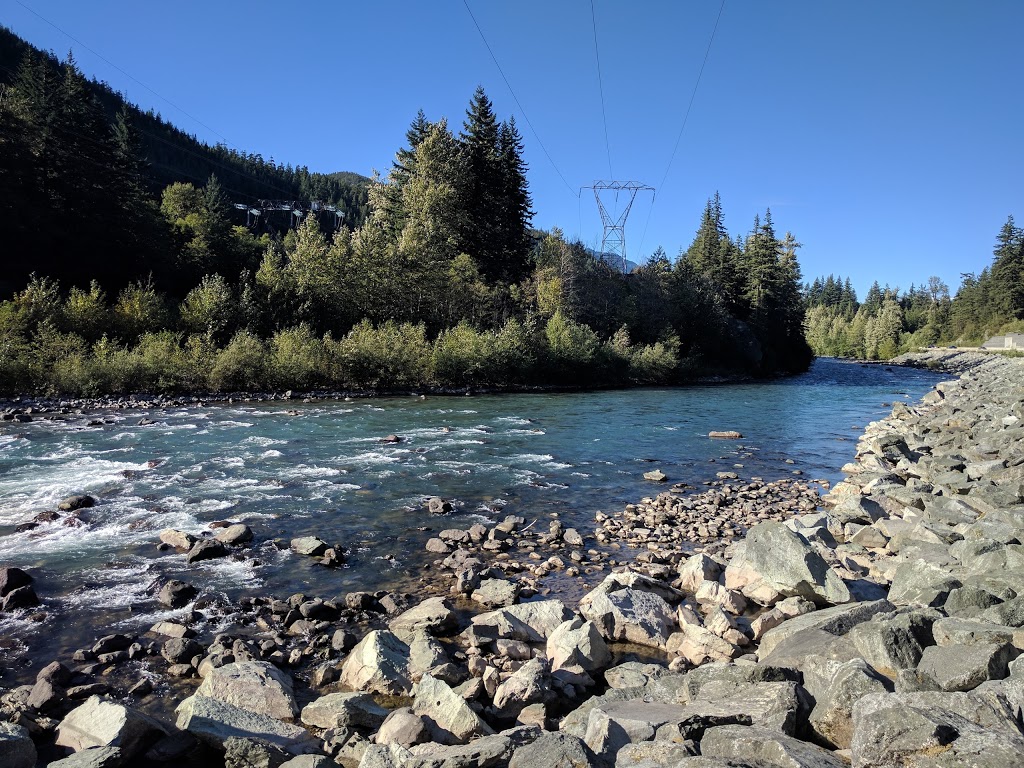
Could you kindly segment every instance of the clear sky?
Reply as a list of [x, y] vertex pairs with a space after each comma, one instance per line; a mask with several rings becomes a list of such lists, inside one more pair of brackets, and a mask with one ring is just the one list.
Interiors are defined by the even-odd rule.
[[1020, 35], [1024, 20], [1023, 0], [860, 0], [856, 2], [727, 0], [674, 162], [668, 164], [720, 9], [720, 1], [593, 0], [602, 79], [599, 86], [590, 0], [467, 0], [526, 115], [519, 109], [461, 0], [334, 2], [117, 2], [69, 0], [3, 0], [0, 21], [34, 44], [62, 55], [72, 48], [82, 69], [201, 138], [318, 171], [386, 171], [418, 108], [459, 128], [474, 87], [484, 85], [501, 119], [515, 113], [525, 140], [536, 227], [557, 227], [591, 245], [600, 245], [601, 225], [591, 193], [577, 189], [599, 179], [636, 180], [657, 187], [656, 198], [640, 196], [627, 223], [627, 255], [641, 262], [660, 244], [672, 256], [690, 244], [706, 199], [718, 190], [731, 234], [749, 231], [754, 215], [770, 206], [777, 231], [797, 236], [805, 278], [832, 273], [850, 276], [861, 299], [873, 279], [903, 288], [937, 274], [955, 291], [962, 271], [979, 271], [991, 261], [995, 235], [1009, 213], [1023, 222], [1024, 57]]

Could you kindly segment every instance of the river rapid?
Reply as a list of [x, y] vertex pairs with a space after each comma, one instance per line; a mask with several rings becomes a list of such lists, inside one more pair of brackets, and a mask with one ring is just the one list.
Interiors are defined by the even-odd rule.
[[[30, 570], [42, 608], [0, 615], [0, 663], [4, 687], [34, 678], [34, 669], [112, 631], [141, 632], [160, 619], [176, 615], [156, 602], [153, 585], [176, 577], [230, 601], [247, 594], [285, 596], [300, 591], [326, 598], [357, 590], [400, 589], [413, 592], [431, 559], [423, 546], [434, 531], [515, 514], [545, 526], [552, 513], [586, 535], [593, 531], [595, 512], [616, 510], [660, 489], [641, 478], [645, 471], [660, 468], [672, 482], [704, 483], [721, 470], [772, 481], [799, 472], [807, 479], [837, 482], [864, 425], [889, 413], [893, 401], [915, 402], [942, 376], [919, 370], [818, 359], [807, 374], [768, 382], [575, 393], [405, 397], [303, 403], [231, 404], [149, 411], [101, 411], [0, 424], [0, 564]], [[169, 527], [197, 533], [222, 519], [247, 523], [256, 535], [253, 545], [239, 556], [186, 565], [184, 554], [157, 550], [159, 531]], [[312, 534], [347, 548], [347, 565], [330, 570], [273, 543]], [[24, 531], [20, 527], [67, 495], [87, 492], [98, 500], [77, 526], [60, 519]], [[456, 511], [442, 519], [428, 514], [425, 501], [434, 495], [452, 501]], [[745, 436], [736, 442], [708, 439], [711, 430], [738, 430]], [[381, 442], [389, 434], [400, 435], [400, 444]]]

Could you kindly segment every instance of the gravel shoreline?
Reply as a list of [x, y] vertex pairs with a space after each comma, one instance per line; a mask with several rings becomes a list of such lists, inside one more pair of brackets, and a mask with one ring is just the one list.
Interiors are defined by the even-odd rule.
[[[769, 483], [722, 475], [701, 490], [680, 485], [596, 519], [593, 531], [568, 528], [555, 519], [544, 529], [513, 516], [490, 526], [440, 530], [426, 547], [439, 556], [422, 594], [351, 593], [340, 598], [253, 596], [217, 609], [235, 621], [232, 631], [213, 638], [196, 631], [203, 598], [181, 584], [162, 585], [161, 601], [184, 612], [141, 636], [111, 635], [39, 671], [36, 683], [0, 693], [0, 765], [142, 765], [311, 766], [333, 764], [374, 768], [445, 766], [767, 767], [782, 766], [1020, 766], [1023, 752], [1024, 663], [1016, 660], [1024, 644], [1024, 360], [944, 350], [899, 358], [893, 364], [947, 366], [962, 378], [940, 384], [917, 405], [896, 404], [890, 416], [867, 427], [843, 481], [819, 501], [814, 482], [797, 478]], [[165, 532], [164, 543], [203, 558], [247, 544], [243, 525], [198, 538], [188, 532]], [[546, 576], [560, 574], [605, 577], [576, 604], [544, 585]], [[5, 608], [31, 611], [31, 582], [7, 568], [0, 578]], [[329, 567], [345, 554], [326, 540], [296, 540], [283, 544]], [[151, 717], [154, 685], [177, 703], [175, 722]], [[156, 682], [139, 668], [162, 670]], [[619, 543], [622, 556], [605, 553]]]

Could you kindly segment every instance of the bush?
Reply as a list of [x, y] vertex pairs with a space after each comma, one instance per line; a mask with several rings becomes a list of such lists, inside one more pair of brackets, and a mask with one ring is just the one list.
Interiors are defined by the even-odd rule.
[[496, 382], [521, 384], [535, 381], [538, 372], [539, 362], [544, 356], [544, 340], [537, 330], [536, 320], [532, 316], [523, 323], [513, 318], [508, 320], [494, 337], [491, 367], [492, 377]]
[[433, 367], [435, 376], [439, 382], [452, 385], [475, 384], [487, 381], [491, 378], [495, 343], [494, 334], [489, 332], [479, 332], [463, 322], [453, 328], [443, 331], [435, 341], [433, 348]]
[[227, 346], [217, 354], [208, 379], [210, 388], [216, 391], [233, 391], [258, 389], [263, 387], [266, 350], [260, 339], [248, 331], [243, 330], [236, 333]]
[[680, 343], [678, 337], [672, 336], [651, 345], [646, 345], [634, 350], [631, 356], [629, 374], [634, 382], [653, 384], [662, 384], [670, 382], [675, 375], [679, 364], [679, 351]]
[[576, 377], [585, 372], [589, 372], [594, 366], [600, 344], [599, 340], [595, 332], [587, 326], [575, 322], [563, 316], [559, 310], [548, 320], [545, 330], [549, 357], [553, 371], [562, 378]]
[[325, 342], [314, 335], [308, 325], [304, 324], [297, 327], [277, 332], [270, 341], [269, 381], [276, 387], [282, 389], [297, 389], [308, 390], [325, 378]]
[[399, 325], [392, 321], [388, 321], [376, 328], [367, 320], [362, 320], [337, 344], [344, 380], [349, 385], [360, 388], [372, 388], [415, 386], [431, 383], [432, 377], [432, 349], [425, 336], [425, 328], [423, 324], [414, 325], [406, 323]]

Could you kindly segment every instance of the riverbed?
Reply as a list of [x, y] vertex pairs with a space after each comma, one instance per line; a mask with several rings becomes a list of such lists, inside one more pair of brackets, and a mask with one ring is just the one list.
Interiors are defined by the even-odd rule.
[[[231, 601], [244, 594], [287, 595], [299, 591], [329, 597], [355, 590], [414, 589], [433, 556], [423, 550], [433, 531], [516, 515], [546, 522], [553, 515], [587, 534], [597, 511], [614, 511], [658, 489], [641, 476], [657, 467], [672, 481], [699, 485], [723, 470], [772, 481], [799, 472], [806, 480], [837, 482], [865, 424], [889, 413], [893, 402], [916, 402], [941, 376], [926, 371], [821, 359], [804, 375], [767, 382], [573, 393], [408, 397], [313, 402], [233, 403], [178, 409], [64, 414], [0, 425], [0, 563], [31, 571], [43, 608], [0, 617], [0, 663], [17, 671], [65, 654], [110, 630], [139, 632], [169, 614], [154, 600], [153, 584], [178, 577]], [[240, 556], [186, 565], [183, 554], [155, 548], [162, 528], [198, 532], [223, 519], [250, 525], [256, 542]], [[345, 546], [348, 560], [343, 568], [325, 569], [274, 544], [308, 533]], [[19, 531], [64, 497], [77, 493], [92, 494], [98, 502], [70, 524], [66, 516]], [[426, 501], [435, 495], [453, 502], [454, 512], [442, 518], [428, 514]], [[744, 438], [730, 441], [708, 439], [711, 430], [739, 430]], [[400, 443], [382, 442], [387, 435], [399, 435]]]

